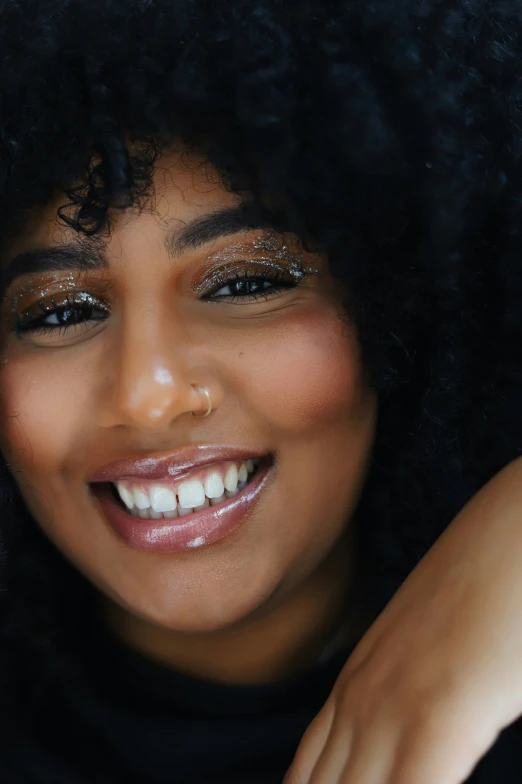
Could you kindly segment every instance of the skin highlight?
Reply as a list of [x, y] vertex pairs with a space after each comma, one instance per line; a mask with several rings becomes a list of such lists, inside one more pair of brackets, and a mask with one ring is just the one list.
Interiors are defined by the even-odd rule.
[[[149, 210], [115, 213], [112, 232], [103, 249], [104, 266], [22, 275], [10, 283], [2, 304], [2, 360], [0, 382], [1, 448], [32, 515], [53, 543], [100, 590], [100, 611], [113, 631], [147, 656], [187, 672], [225, 682], [263, 682], [285, 676], [311, 663], [344, 616], [354, 571], [347, 568], [352, 550], [349, 521], [358, 501], [374, 437], [377, 400], [366, 384], [356, 333], [346, 322], [324, 257], [302, 253], [292, 238], [284, 238], [285, 253], [272, 249], [263, 229], [246, 229], [185, 250], [173, 258], [166, 236], [217, 210], [237, 207], [238, 198], [207, 178], [204, 168], [174, 154], [162, 158], [154, 176], [155, 201]], [[274, 473], [248, 520], [223, 541], [185, 553], [153, 555], [132, 549], [107, 525], [89, 490], [89, 476], [103, 463], [125, 457], [171, 454], [184, 445], [228, 444], [274, 455]], [[251, 276], [287, 265], [289, 281], [295, 264], [308, 271], [293, 287], [282, 287], [276, 295], [236, 302], [205, 299], [205, 279], [218, 287], [219, 264]], [[13, 321], [29, 309], [37, 313], [42, 296], [46, 308], [51, 300], [88, 301], [101, 318], [47, 334], [13, 332]], [[36, 248], [74, 245], [78, 239], [54, 220], [59, 200], [48, 207], [30, 230], [4, 250], [4, 259]], [[212, 415], [201, 421], [191, 415], [201, 404], [193, 383], [208, 387], [213, 403]]]

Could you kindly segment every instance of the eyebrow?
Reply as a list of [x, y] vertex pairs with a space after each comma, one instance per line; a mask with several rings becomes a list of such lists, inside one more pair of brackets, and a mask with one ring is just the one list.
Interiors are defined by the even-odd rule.
[[264, 225], [259, 221], [253, 221], [247, 217], [245, 209], [241, 207], [235, 207], [222, 210], [206, 215], [201, 216], [186, 224], [182, 229], [176, 230], [168, 235], [165, 241], [166, 249], [172, 257], [179, 256], [189, 250], [194, 250], [221, 237], [228, 236], [252, 229], [260, 228]]
[[42, 248], [20, 253], [12, 259], [1, 273], [0, 282], [0, 293], [2, 297], [8, 288], [15, 279], [25, 274], [56, 271], [82, 272], [86, 269], [95, 269], [107, 266], [107, 262], [97, 254], [83, 247], [75, 245], [62, 245], [58, 246]]
[[[4, 297], [7, 290], [14, 280], [23, 275], [45, 272], [78, 272], [108, 268], [108, 261], [100, 245], [87, 241], [36, 249], [20, 253], [10, 260], [0, 275], [0, 301]], [[233, 207], [200, 216], [184, 225], [181, 229], [172, 230], [165, 239], [165, 246], [170, 257], [178, 257], [188, 250], [195, 250], [219, 238], [266, 226], [266, 224], [248, 218], [243, 207]]]

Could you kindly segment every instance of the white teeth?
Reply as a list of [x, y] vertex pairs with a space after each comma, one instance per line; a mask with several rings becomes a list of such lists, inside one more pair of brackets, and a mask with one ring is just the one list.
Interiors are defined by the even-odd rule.
[[145, 493], [138, 489], [133, 489], [134, 502], [136, 506], [137, 506], [139, 510], [143, 510], [147, 509], [151, 506], [149, 496]]
[[169, 488], [155, 484], [150, 491], [150, 498], [152, 509], [156, 512], [169, 512], [176, 509], [176, 495]]
[[204, 480], [188, 480], [172, 487], [159, 484], [146, 486], [146, 489], [133, 487], [127, 479], [124, 483], [115, 483], [119, 496], [123, 503], [132, 514], [143, 519], [159, 519], [163, 517], [170, 519], [189, 514], [194, 511], [198, 511], [220, 503], [227, 499], [232, 498], [247, 485], [249, 476], [261, 462], [259, 458], [245, 460], [239, 465], [233, 463], [228, 466], [224, 478], [222, 472], [214, 468], [209, 471]]
[[235, 496], [238, 492], [237, 487], [236, 489], [232, 491], [226, 490], [225, 493], [225, 497], [227, 498], [231, 498]]
[[215, 471], [210, 473], [206, 479], [204, 485], [204, 491], [207, 498], [212, 499], [216, 498], [222, 495], [224, 491], [224, 486], [222, 478], [219, 472]]
[[201, 482], [197, 480], [189, 480], [189, 481], [181, 483], [178, 488], [179, 506], [184, 509], [191, 508], [203, 504], [205, 500], [205, 494], [203, 486]]
[[118, 484], [117, 485], [117, 489], [121, 499], [128, 508], [131, 509], [134, 507], [134, 498], [133, 493], [126, 488]]
[[228, 491], [235, 491], [237, 487], [238, 479], [238, 470], [235, 464], [232, 464], [227, 471], [224, 482], [225, 489]]

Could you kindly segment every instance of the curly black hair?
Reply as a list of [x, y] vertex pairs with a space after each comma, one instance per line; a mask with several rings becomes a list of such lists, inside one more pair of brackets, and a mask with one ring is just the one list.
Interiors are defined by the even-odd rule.
[[[471, 495], [504, 465], [522, 453], [522, 308], [521, 233], [522, 5], [517, 0], [84, 0], [0, 0], [0, 243], [23, 228], [35, 208], [63, 194], [58, 218], [79, 232], [102, 238], [110, 232], [112, 211], [145, 203], [150, 195], [153, 168], [160, 152], [176, 143], [204, 152], [230, 189], [251, 195], [249, 206], [278, 230], [292, 231], [328, 254], [334, 275], [347, 284], [346, 310], [358, 327], [365, 363], [381, 403], [377, 435], [370, 471], [354, 521], [367, 600], [377, 612]], [[42, 702], [54, 678], [65, 676], [66, 644], [82, 621], [78, 603], [91, 601], [86, 583], [61, 557], [26, 512], [8, 467], [3, 465], [0, 489], [3, 588], [0, 609], [0, 646], [9, 663], [0, 672], [23, 671], [26, 691], [22, 701], [16, 678], [0, 690], [3, 700], [14, 699], [29, 712]]]

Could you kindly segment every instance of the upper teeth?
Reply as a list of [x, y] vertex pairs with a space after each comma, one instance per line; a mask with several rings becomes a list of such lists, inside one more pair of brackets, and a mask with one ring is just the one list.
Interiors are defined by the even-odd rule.
[[209, 505], [209, 498], [215, 503], [237, 493], [239, 484], [246, 482], [249, 473], [252, 473], [259, 460], [249, 459], [239, 464], [233, 463], [213, 467], [200, 479], [189, 479], [179, 483], [155, 484], [133, 483], [129, 481], [116, 482], [115, 485], [124, 504], [136, 513], [147, 511], [157, 513], [168, 513], [173, 516], [195, 508], [202, 508]]

